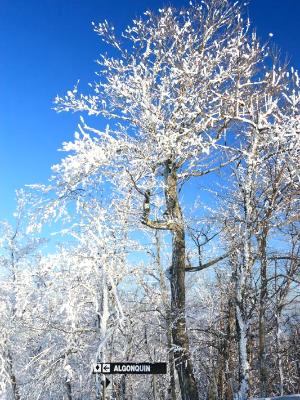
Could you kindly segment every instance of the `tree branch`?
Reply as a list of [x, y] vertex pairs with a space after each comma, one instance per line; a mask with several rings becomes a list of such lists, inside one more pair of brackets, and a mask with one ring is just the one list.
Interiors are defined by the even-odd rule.
[[146, 190], [144, 194], [145, 199], [143, 205], [143, 211], [142, 224], [143, 224], [153, 229], [168, 230], [172, 229], [172, 224], [171, 224], [166, 221], [158, 220], [156, 221], [150, 220], [149, 215], [150, 217], [150, 194], [151, 196], [150, 190]]
[[201, 264], [197, 267], [189, 267], [189, 266], [185, 268], [185, 271], [188, 272], [194, 272], [201, 271], [221, 261], [229, 256], [230, 252], [228, 252], [224, 254], [223, 255], [216, 258], [204, 264]]
[[240, 158], [240, 155], [238, 156], [226, 161], [215, 167], [208, 169], [204, 171], [199, 171], [187, 172], [179, 175], [179, 178], [182, 179], [188, 179], [192, 177], [200, 177], [216, 171], [226, 166]]

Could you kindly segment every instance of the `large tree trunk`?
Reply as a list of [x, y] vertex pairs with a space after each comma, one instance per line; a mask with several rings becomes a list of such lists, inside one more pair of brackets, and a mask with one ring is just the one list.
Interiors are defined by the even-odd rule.
[[172, 320], [169, 306], [170, 302], [169, 295], [166, 283], [165, 276], [161, 263], [160, 250], [160, 242], [159, 231], [155, 230], [156, 255], [156, 261], [158, 269], [161, 294], [164, 307], [165, 314], [166, 330], [167, 343], [168, 353], [168, 364], [169, 382], [168, 389], [167, 400], [176, 400], [176, 389], [175, 374], [174, 357], [174, 353], [172, 335]]
[[172, 330], [173, 342], [175, 349], [174, 351], [175, 365], [178, 375], [181, 392], [182, 400], [198, 400], [198, 394], [196, 382], [194, 377], [192, 365], [189, 348], [189, 341], [187, 333], [185, 311], [185, 244], [184, 229], [179, 229], [173, 233], [173, 245], [171, 289], [171, 308], [173, 324]]
[[166, 164], [165, 176], [166, 188], [166, 197], [167, 213], [169, 221], [171, 221], [172, 243], [172, 260], [170, 281], [171, 285], [171, 302], [172, 330], [173, 343], [175, 348], [174, 351], [175, 365], [179, 380], [182, 400], [198, 400], [198, 393], [196, 381], [194, 376], [189, 347], [189, 340], [186, 327], [185, 304], [185, 269], [186, 259], [184, 223], [181, 208], [179, 202], [177, 188], [177, 176], [176, 169], [172, 167], [170, 162]]
[[168, 400], [176, 400], [176, 384], [175, 377], [174, 356], [173, 347], [172, 334], [170, 320], [169, 316], [168, 318], [167, 335], [167, 340], [168, 350], [169, 354], [168, 359], [169, 374], [170, 378], [168, 390]]

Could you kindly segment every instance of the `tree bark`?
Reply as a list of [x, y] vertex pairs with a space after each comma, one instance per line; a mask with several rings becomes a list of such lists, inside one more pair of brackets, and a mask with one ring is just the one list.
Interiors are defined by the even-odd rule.
[[248, 400], [249, 384], [249, 365], [247, 353], [247, 346], [248, 340], [247, 329], [248, 327], [247, 320], [245, 317], [243, 307], [241, 307], [240, 303], [237, 303], [236, 308], [237, 331], [238, 341], [239, 363], [239, 392], [234, 396], [235, 400]]
[[170, 281], [171, 285], [171, 306], [172, 328], [172, 333], [174, 348], [175, 367], [178, 375], [182, 400], [199, 400], [196, 381], [194, 376], [189, 347], [189, 340], [186, 327], [185, 304], [185, 275], [186, 257], [185, 234], [183, 216], [179, 201], [177, 189], [177, 173], [170, 161], [166, 163], [165, 174], [165, 178], [166, 188], [165, 192], [168, 220], [171, 221], [172, 245], [172, 260]]
[[233, 384], [234, 359], [234, 350], [233, 348], [235, 344], [235, 340], [233, 340], [235, 333], [235, 313], [234, 302], [230, 295], [228, 302], [228, 317], [226, 322], [227, 324], [227, 336], [226, 347], [224, 353], [225, 363], [224, 367], [225, 373], [225, 400], [232, 400], [234, 395]]
[[244, 244], [244, 261], [240, 261], [238, 259], [234, 276], [235, 284], [235, 301], [236, 325], [238, 345], [239, 363], [239, 389], [233, 398], [236, 400], [247, 400], [249, 397], [249, 379], [250, 369], [248, 355], [248, 328], [249, 322], [247, 312], [247, 296], [248, 290], [247, 290], [249, 275], [251, 269], [250, 242], [250, 236], [248, 235]]
[[277, 364], [279, 376], [279, 392], [280, 396], [283, 396], [284, 392], [284, 379], [283, 366], [282, 359], [281, 338], [281, 330], [280, 323], [281, 325], [280, 318], [280, 310], [277, 310], [275, 315], [276, 327], [276, 350]]
[[176, 389], [175, 374], [174, 357], [174, 353], [172, 335], [172, 322], [170, 310], [170, 302], [168, 290], [167, 288], [165, 275], [161, 264], [160, 249], [160, 241], [159, 232], [157, 229], [155, 232], [156, 254], [156, 261], [158, 269], [161, 294], [165, 312], [166, 334], [167, 339], [168, 357], [168, 361], [169, 383], [167, 393], [167, 400], [176, 400]]
[[9, 373], [12, 389], [13, 399], [16, 400], [20, 400], [21, 396], [20, 398], [19, 390], [16, 379], [16, 377], [13, 371], [13, 360], [11, 355], [9, 351], [8, 353], [8, 357]]
[[66, 386], [67, 398], [68, 400], [72, 400], [72, 390], [70, 382], [67, 380], [66, 379], [65, 386]]
[[168, 358], [169, 374], [170, 378], [168, 390], [168, 400], [176, 400], [176, 385], [175, 376], [174, 357], [173, 346], [172, 337], [172, 333], [171, 328], [170, 319], [168, 316], [167, 336], [168, 354]]
[[260, 271], [261, 284], [260, 289], [260, 296], [259, 319], [259, 365], [260, 397], [267, 397], [267, 377], [266, 354], [266, 329], [265, 325], [266, 319], [266, 304], [268, 292], [267, 289], [267, 266], [266, 243], [267, 231], [268, 230], [264, 229], [261, 235], [260, 240], [259, 252], [260, 262], [261, 266]]

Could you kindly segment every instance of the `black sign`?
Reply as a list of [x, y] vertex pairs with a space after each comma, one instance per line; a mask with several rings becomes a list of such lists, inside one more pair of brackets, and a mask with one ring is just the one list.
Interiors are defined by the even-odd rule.
[[167, 374], [167, 363], [97, 363], [93, 369], [93, 373], [112, 374]]
[[110, 383], [110, 382], [108, 378], [106, 376], [104, 381], [101, 381], [101, 385], [104, 386], [104, 384], [106, 389], [109, 385]]

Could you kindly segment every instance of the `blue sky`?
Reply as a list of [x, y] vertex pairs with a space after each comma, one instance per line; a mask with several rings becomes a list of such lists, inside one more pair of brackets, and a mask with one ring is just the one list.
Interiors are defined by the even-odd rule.
[[[163, 0], [131, 0], [126, 2], [117, 0], [1, 0], [0, 15], [0, 50], [1, 54], [0, 69], [0, 188], [1, 192], [0, 209], [0, 219], [9, 219], [15, 207], [15, 190], [29, 183], [45, 183], [51, 172], [49, 167], [59, 161], [62, 154], [57, 151], [63, 141], [72, 139], [79, 115], [65, 114], [57, 114], [51, 109], [52, 101], [56, 94], [63, 94], [74, 85], [80, 77], [83, 90], [88, 82], [94, 80], [94, 72], [97, 68], [94, 62], [101, 49], [101, 43], [92, 30], [91, 23], [106, 19], [121, 28], [129, 24], [131, 19], [139, 15], [147, 8], [156, 9], [170, 3]], [[300, 0], [252, 0], [248, 8], [252, 23], [257, 29], [259, 37], [266, 41], [269, 31], [274, 34], [273, 40], [282, 50], [283, 57], [287, 53], [296, 69], [300, 67], [300, 46], [298, 25], [300, 18]], [[169, 2], [175, 6], [187, 5], [184, 0], [176, 0]]]

